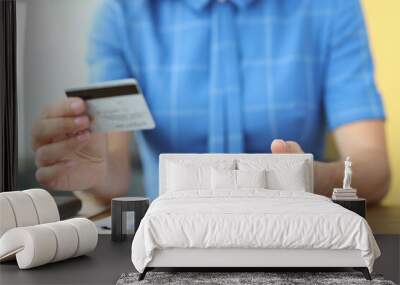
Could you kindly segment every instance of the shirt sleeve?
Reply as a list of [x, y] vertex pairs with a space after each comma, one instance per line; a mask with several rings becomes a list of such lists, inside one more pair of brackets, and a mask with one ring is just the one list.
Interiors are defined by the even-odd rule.
[[327, 124], [329, 129], [334, 129], [342, 125], [361, 120], [372, 119], [385, 119], [384, 110], [381, 98], [374, 81], [374, 72], [371, 54], [368, 42], [368, 37], [361, 6], [358, 0], [346, 0], [342, 1], [333, 1], [336, 6], [336, 11], [332, 18], [332, 27], [330, 41], [330, 46], [326, 74], [324, 98], [324, 106], [326, 113]]
[[117, 0], [104, 0], [99, 6], [95, 14], [91, 30], [89, 36], [87, 55], [87, 61], [89, 68], [89, 78], [90, 82], [97, 82], [121, 79], [132, 77], [128, 67], [127, 61], [125, 57], [123, 48], [126, 44], [126, 40], [123, 10], [119, 1]]

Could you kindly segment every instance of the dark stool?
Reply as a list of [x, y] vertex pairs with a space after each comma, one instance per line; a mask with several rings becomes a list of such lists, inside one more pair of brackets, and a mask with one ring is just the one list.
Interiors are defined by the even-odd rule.
[[121, 197], [117, 198], [113, 198], [111, 204], [112, 226], [112, 232], [111, 236], [112, 240], [117, 242], [125, 240], [128, 235], [136, 233], [140, 223], [146, 212], [149, 206], [149, 199], [144, 197]]

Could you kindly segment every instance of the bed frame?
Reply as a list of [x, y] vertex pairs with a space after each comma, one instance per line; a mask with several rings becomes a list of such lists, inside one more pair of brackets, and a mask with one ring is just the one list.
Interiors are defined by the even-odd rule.
[[[153, 259], [139, 276], [139, 280], [143, 280], [147, 272], [156, 268], [198, 268], [209, 269], [228, 268], [237, 271], [251, 271], [255, 269], [259, 269], [284, 268], [288, 270], [298, 268], [352, 268], [362, 272], [367, 281], [372, 279], [359, 250], [340, 250], [318, 249], [275, 249], [221, 248], [217, 249], [213, 248], [207, 249], [185, 248], [171, 248], [169, 249], [159, 249], [154, 252]], [[159, 171], [159, 191], [161, 195], [166, 191], [165, 187], [166, 183], [166, 162], [172, 160], [188, 160], [197, 161], [225, 159], [251, 158], [300, 160], [304, 160], [308, 166], [308, 186], [306, 191], [313, 192], [313, 157], [309, 154], [197, 154], [160, 154]]]

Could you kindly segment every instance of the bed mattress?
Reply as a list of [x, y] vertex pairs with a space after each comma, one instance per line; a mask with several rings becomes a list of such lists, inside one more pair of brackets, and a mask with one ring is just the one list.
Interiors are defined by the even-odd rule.
[[372, 271], [374, 260], [381, 254], [366, 220], [360, 216], [332, 202], [326, 197], [306, 192], [250, 189], [237, 191], [221, 191], [211, 193], [195, 191], [182, 191], [163, 194], [153, 202], [141, 223], [132, 243], [132, 261], [136, 269], [141, 273], [153, 258], [155, 250], [174, 248], [184, 249], [189, 248], [207, 249], [230, 248], [263, 249], [306, 249], [359, 250], [367, 267]]

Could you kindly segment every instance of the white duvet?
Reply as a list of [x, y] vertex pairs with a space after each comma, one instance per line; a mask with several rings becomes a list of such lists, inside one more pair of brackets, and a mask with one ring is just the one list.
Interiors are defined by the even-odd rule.
[[141, 223], [132, 243], [132, 261], [136, 269], [141, 273], [152, 258], [155, 249], [176, 248], [240, 248], [341, 249], [359, 249], [367, 267], [372, 272], [374, 260], [380, 255], [380, 251], [365, 219], [354, 213], [332, 202], [328, 198], [307, 192], [247, 189], [238, 191], [222, 191], [215, 193], [192, 191], [171, 192], [163, 195], [153, 202]]

